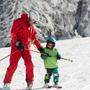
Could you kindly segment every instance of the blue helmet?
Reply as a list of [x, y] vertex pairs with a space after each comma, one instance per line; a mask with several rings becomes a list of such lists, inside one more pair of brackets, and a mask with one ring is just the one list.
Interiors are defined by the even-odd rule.
[[57, 40], [53, 37], [48, 37], [47, 40], [47, 42], [50, 42], [55, 43], [56, 41]]
[[48, 47], [48, 43], [52, 43], [53, 44], [52, 48], [56, 47], [55, 46], [56, 39], [55, 38], [50, 36], [50, 37], [47, 38], [47, 43], [46, 47]]

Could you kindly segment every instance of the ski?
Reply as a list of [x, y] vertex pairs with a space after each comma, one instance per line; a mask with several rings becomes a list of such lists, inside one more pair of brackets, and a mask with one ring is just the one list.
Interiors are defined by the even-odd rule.
[[63, 87], [61, 86], [51, 86], [54, 88], [61, 89]]
[[49, 87], [44, 87], [47, 88], [51, 88], [53, 86], [47, 86]]
[[61, 86], [50, 86], [46, 87], [42, 87], [47, 89], [50, 88], [54, 88], [61, 89], [63, 87]]

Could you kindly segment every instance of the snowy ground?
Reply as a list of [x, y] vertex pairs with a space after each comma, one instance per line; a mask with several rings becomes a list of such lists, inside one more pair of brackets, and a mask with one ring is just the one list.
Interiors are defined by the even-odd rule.
[[[64, 87], [60, 90], [90, 90], [90, 38], [84, 38], [82, 39], [78, 38], [80, 39], [76, 39], [66, 40], [58, 41], [56, 44], [56, 48], [58, 48], [58, 50], [60, 53], [62, 57], [71, 59], [75, 62], [72, 63], [64, 60], [58, 61], [59, 68], [59, 72], [60, 76], [59, 84], [63, 86]], [[41, 56], [38, 53], [32, 52], [32, 57], [34, 65], [34, 71], [35, 75], [34, 84], [33, 88], [37, 88], [42, 87], [44, 83], [43, 80], [45, 72], [45, 71], [44, 67], [43, 62], [39, 56]], [[13, 77], [11, 85], [11, 90], [20, 89], [21, 89], [26, 87], [25, 76], [25, 68], [22, 58], [19, 62], [18, 67]], [[9, 62], [9, 58], [6, 59], [0, 62], [0, 88], [2, 88], [3, 84], [3, 79], [7, 68], [9, 63], [7, 62]], [[0, 51], [0, 58], [1, 58], [9, 54], [10, 52], [10, 48], [1, 48]], [[39, 90], [47, 90], [45, 89], [36, 89]], [[53, 88], [54, 89], [48, 89], [51, 90], [57, 90]], [[52, 83], [52, 79], [50, 83], [51, 85]], [[32, 47], [35, 51], [37, 49], [35, 49]]]

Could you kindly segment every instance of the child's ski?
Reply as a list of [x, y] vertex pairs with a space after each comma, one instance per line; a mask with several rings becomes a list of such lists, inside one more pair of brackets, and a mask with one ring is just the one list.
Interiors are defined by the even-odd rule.
[[42, 87], [45, 88], [54, 88], [61, 89], [63, 87], [61, 86], [49, 86], [47, 87]]
[[61, 89], [63, 87], [61, 86], [51, 86], [54, 88]]

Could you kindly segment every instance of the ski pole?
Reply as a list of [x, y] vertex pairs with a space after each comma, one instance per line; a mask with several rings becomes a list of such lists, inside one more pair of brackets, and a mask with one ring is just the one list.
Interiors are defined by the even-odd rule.
[[[1, 59], [0, 60], [1, 61], [5, 59], [11, 55], [11, 54], [10, 54], [6, 56]], [[12, 53], [13, 54], [17, 52], [17, 49], [16, 51]]]
[[[62, 59], [70, 62], [73, 62], [73, 60], [64, 58], [60, 58]], [[39, 52], [34, 50], [30, 50], [30, 51], [38, 53], [41, 53]], [[42, 54], [44, 54], [43, 52]]]
[[[65, 58], [62, 57], [61, 59], [68, 61], [73, 62], [73, 60]], [[34, 50], [30, 50], [30, 51], [38, 53], [41, 53], [39, 52]], [[42, 54], [44, 54], [43, 52]]]
[[31, 50], [30, 51], [38, 53], [41, 53], [39, 51]]
[[[10, 54], [0, 59], [0, 61], [4, 60], [5, 59], [11, 55], [12, 54]], [[34, 50], [30, 50], [30, 51], [38, 53], [41, 53], [39, 52]], [[17, 52], [17, 49], [16, 51], [12, 53], [13, 54]]]
[[67, 61], [73, 62], [73, 60], [65, 58], [60, 58]]

